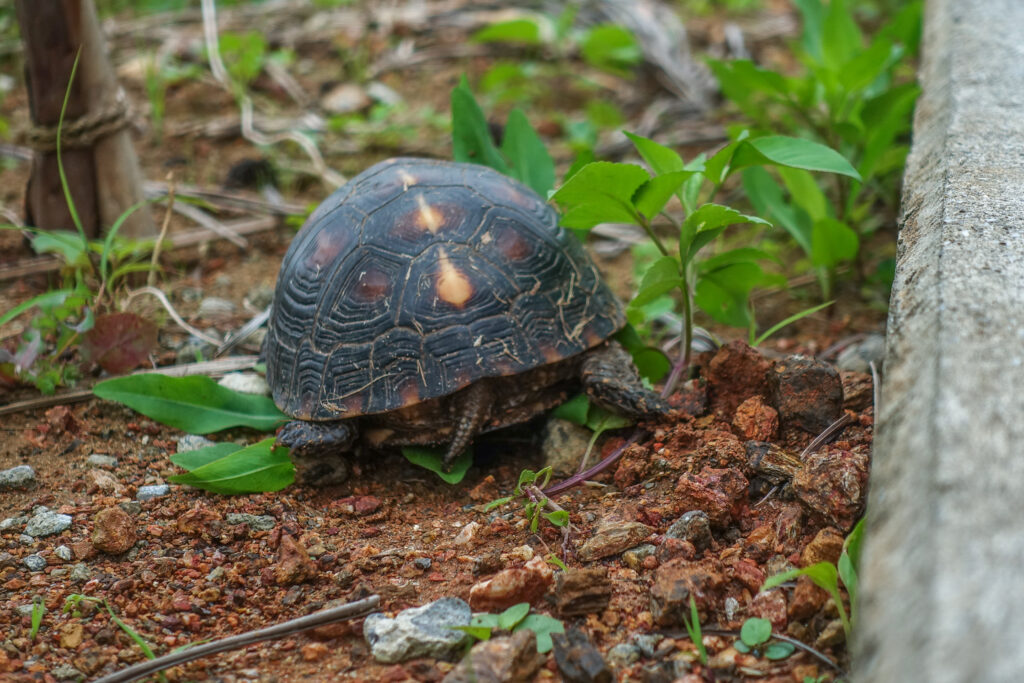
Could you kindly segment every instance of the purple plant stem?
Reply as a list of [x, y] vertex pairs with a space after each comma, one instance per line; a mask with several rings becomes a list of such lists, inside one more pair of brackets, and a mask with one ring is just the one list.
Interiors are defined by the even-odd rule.
[[542, 492], [549, 497], [573, 487], [579, 484], [605, 469], [619, 459], [627, 448], [638, 441], [644, 434], [643, 430], [637, 429], [624, 444], [617, 448], [608, 456], [590, 468], [549, 487]]

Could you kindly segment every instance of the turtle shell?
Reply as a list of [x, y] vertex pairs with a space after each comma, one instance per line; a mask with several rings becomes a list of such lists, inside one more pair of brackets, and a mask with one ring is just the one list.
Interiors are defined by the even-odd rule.
[[277, 407], [294, 418], [321, 421], [385, 412], [452, 393], [482, 378], [513, 375], [576, 355], [604, 341], [625, 324], [622, 308], [575, 237], [558, 224], [557, 214], [531, 188], [480, 165], [406, 158], [381, 162], [352, 179], [315, 210], [289, 247], [278, 278], [265, 348], [268, 380]]

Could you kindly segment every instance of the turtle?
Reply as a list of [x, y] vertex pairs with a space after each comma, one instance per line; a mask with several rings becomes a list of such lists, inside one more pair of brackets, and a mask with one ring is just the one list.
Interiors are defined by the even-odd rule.
[[275, 404], [292, 419], [279, 430], [275, 443], [289, 447], [306, 482], [331, 478], [329, 460], [359, 447], [447, 445], [443, 461], [447, 468], [481, 433], [528, 421], [581, 391], [599, 405], [638, 419], [668, 412], [669, 404], [643, 384], [629, 355], [612, 337], [627, 324], [623, 309], [576, 237], [559, 224], [557, 212], [522, 182], [481, 165], [416, 158], [394, 158], [369, 167], [327, 198], [310, 216], [287, 249], [277, 281], [264, 349], [267, 377]]

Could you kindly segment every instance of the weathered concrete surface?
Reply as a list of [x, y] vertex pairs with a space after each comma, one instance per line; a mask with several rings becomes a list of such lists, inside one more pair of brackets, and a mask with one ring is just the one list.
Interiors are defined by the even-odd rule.
[[1024, 0], [927, 0], [921, 96], [916, 115], [914, 144], [906, 173], [899, 260], [891, 304], [886, 372], [876, 445], [861, 591], [860, 631], [854, 640], [856, 681], [996, 682], [1021, 680], [1024, 670], [1024, 391], [1024, 39]]

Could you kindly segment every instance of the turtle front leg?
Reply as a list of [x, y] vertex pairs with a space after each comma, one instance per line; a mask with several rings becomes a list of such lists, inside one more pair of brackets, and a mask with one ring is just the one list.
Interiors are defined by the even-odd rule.
[[581, 366], [581, 380], [584, 391], [589, 398], [603, 407], [636, 418], [651, 417], [664, 414], [671, 410], [669, 404], [657, 394], [644, 386], [628, 352], [618, 342], [612, 341], [605, 345], [589, 351], [585, 356]]
[[285, 424], [277, 434], [275, 445], [289, 447], [298, 480], [305, 484], [323, 486], [341, 483], [348, 477], [348, 465], [343, 455], [350, 450], [357, 436], [356, 430], [351, 421], [311, 422], [297, 420]]
[[494, 398], [490, 385], [486, 380], [480, 380], [461, 391], [453, 406], [454, 410], [454, 417], [457, 421], [452, 439], [443, 459], [443, 468], [449, 472], [453, 462], [465, 449], [469, 447], [481, 427], [489, 417]]

